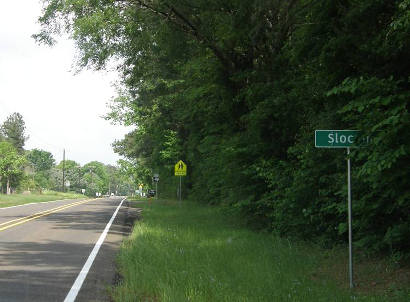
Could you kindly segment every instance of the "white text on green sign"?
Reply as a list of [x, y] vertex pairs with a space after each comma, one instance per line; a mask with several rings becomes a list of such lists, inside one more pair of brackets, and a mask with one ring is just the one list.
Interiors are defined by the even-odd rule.
[[320, 148], [339, 148], [358, 147], [369, 144], [369, 136], [363, 137], [361, 135], [361, 131], [357, 130], [315, 130], [315, 147]]

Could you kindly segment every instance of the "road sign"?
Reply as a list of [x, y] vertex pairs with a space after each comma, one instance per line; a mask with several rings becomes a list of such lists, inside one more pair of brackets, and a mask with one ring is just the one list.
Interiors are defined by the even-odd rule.
[[154, 174], [153, 175], [153, 180], [155, 183], [155, 198], [158, 199], [158, 189], [159, 175], [160, 174], [156, 173]]
[[350, 152], [350, 148], [365, 146], [369, 144], [370, 140], [370, 136], [363, 136], [361, 131], [357, 130], [315, 130], [315, 147], [320, 148], [347, 148], [347, 187], [348, 217], [348, 230], [349, 252], [349, 278], [350, 288], [354, 288], [353, 277], [353, 265], [352, 232], [352, 210], [351, 187], [351, 175]]
[[315, 147], [320, 148], [351, 148], [358, 147], [363, 145], [367, 145], [369, 142], [369, 136], [361, 137], [361, 131], [357, 130], [315, 130]]
[[186, 176], [187, 170], [187, 166], [181, 159], [175, 166], [175, 176]]

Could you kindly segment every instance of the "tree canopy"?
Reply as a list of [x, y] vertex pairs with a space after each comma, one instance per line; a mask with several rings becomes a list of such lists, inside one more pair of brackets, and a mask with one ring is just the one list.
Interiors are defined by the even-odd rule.
[[[15, 113], [7, 118], [0, 128], [0, 193], [10, 193], [26, 191], [27, 192], [36, 191], [41, 193], [45, 190], [70, 190], [81, 194], [85, 189], [88, 196], [95, 196], [97, 192], [103, 194], [108, 194], [112, 192], [125, 195], [132, 194], [138, 186], [136, 178], [121, 172], [122, 168], [93, 161], [82, 166], [78, 163], [72, 160], [65, 160], [56, 165], [55, 160], [50, 152], [36, 148], [31, 150], [23, 150], [24, 144], [27, 137], [25, 134], [25, 124], [21, 114]], [[67, 187], [63, 186], [63, 168], [65, 177], [65, 185], [70, 184]]]
[[53, 156], [50, 152], [38, 149], [33, 149], [32, 151], [31, 149], [27, 155], [27, 159], [34, 167], [36, 171], [45, 171], [50, 169], [54, 166], [55, 162]]
[[346, 240], [346, 214], [345, 153], [340, 150], [319, 150], [314, 148], [314, 129], [359, 129], [372, 136], [372, 146], [352, 151], [353, 168], [354, 224], [356, 245], [375, 251], [409, 252], [410, 216], [409, 169], [403, 169], [408, 165], [410, 144], [408, 101], [410, 94], [410, 38], [410, 0], [390, 1], [316, 1], [294, 0], [288, 1], [186, 0], [83, 0], [47, 0], [40, 21], [43, 30], [35, 36], [39, 42], [52, 44], [57, 33], [67, 31], [76, 42], [79, 52], [79, 67], [104, 68], [113, 59], [122, 75], [120, 94], [113, 102], [112, 111], [107, 118], [129, 125], [135, 125], [136, 129], [114, 144], [115, 151], [138, 163], [140, 171], [159, 172], [167, 191], [172, 195], [175, 179], [172, 175], [172, 167], [180, 158], [188, 164], [189, 170], [185, 185], [192, 196], [203, 202], [224, 204], [228, 208], [238, 211], [251, 223], [261, 228], [313, 240], [329, 245]]
[[[11, 193], [11, 185], [14, 180], [18, 177], [22, 175], [22, 168], [25, 162], [24, 156], [19, 155], [15, 147], [9, 142], [4, 141], [0, 143], [0, 183], [3, 192], [3, 185], [6, 184], [6, 193], [9, 194]], [[5, 183], [2, 182], [5, 181]]]
[[1, 135], [2, 134], [5, 140], [9, 141], [20, 153], [23, 153], [23, 149], [25, 142], [28, 138], [25, 134], [25, 123], [21, 114], [16, 112], [7, 117], [7, 118], [3, 123], [0, 128], [0, 141], [2, 140]]

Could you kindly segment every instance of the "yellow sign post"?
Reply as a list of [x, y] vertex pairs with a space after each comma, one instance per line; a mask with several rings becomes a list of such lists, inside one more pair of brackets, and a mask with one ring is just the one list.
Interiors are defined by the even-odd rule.
[[182, 199], [182, 176], [186, 176], [187, 172], [187, 165], [181, 160], [180, 160], [176, 163], [175, 168], [175, 176], [179, 176], [180, 179], [179, 184], [179, 192], [178, 192], [180, 203]]

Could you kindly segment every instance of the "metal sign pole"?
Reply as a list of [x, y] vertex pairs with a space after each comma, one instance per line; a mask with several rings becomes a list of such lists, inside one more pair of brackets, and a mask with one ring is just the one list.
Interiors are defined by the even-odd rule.
[[181, 206], [182, 196], [182, 185], [181, 187], [182, 180], [182, 176], [178, 177], [180, 178], [179, 187], [179, 196], [180, 204]]
[[175, 176], [179, 176], [180, 177], [179, 182], [179, 192], [178, 190], [179, 196], [179, 203], [181, 207], [182, 195], [182, 176], [186, 176], [187, 167], [185, 163], [181, 160], [179, 160], [176, 164], [174, 168], [175, 173], [174, 171]]
[[353, 260], [352, 239], [352, 212], [351, 191], [351, 176], [350, 155], [350, 149], [348, 146], [347, 151], [347, 170], [348, 191], [348, 216], [349, 238], [349, 278], [350, 288], [354, 288], [353, 279]]
[[361, 137], [362, 132], [358, 130], [315, 130], [315, 148], [347, 148], [347, 162], [348, 202], [348, 224], [349, 258], [349, 278], [350, 288], [354, 288], [353, 277], [353, 259], [352, 236], [352, 210], [351, 187], [351, 175], [350, 152], [350, 147], [362, 147], [368, 145], [370, 142], [370, 137], [361, 138], [357, 143], [357, 139]]
[[155, 181], [155, 199], [158, 199], [158, 186], [159, 178], [159, 174], [155, 173], [152, 178], [153, 180], [154, 183]]

